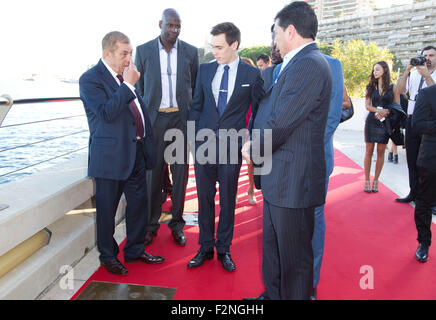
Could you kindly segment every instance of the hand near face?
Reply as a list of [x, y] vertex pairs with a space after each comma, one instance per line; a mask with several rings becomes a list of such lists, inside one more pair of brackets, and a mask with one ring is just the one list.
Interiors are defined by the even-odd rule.
[[123, 76], [124, 80], [133, 86], [134, 86], [139, 79], [140, 77], [140, 73], [138, 72], [136, 67], [131, 58], [129, 66], [124, 69]]

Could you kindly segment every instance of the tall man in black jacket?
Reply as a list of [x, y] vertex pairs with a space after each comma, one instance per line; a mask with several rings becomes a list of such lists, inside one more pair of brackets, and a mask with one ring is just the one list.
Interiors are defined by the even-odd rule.
[[426, 262], [428, 258], [428, 251], [431, 244], [431, 233], [432, 209], [436, 204], [436, 85], [420, 90], [413, 115], [412, 124], [413, 130], [422, 136], [417, 162], [418, 172], [418, 191], [416, 195], [415, 217], [415, 221], [418, 233], [418, 238], [419, 246], [414, 257], [421, 262]]

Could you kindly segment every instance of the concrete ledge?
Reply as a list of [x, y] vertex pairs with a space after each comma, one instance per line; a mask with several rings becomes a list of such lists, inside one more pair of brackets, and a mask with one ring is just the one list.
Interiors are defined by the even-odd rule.
[[0, 212], [0, 255], [2, 255], [39, 231], [63, 217], [65, 213], [85, 202], [95, 194], [94, 188], [92, 180], [86, 177], [87, 173], [87, 154], [80, 157], [22, 179], [4, 185], [0, 187], [0, 202], [10, 206]]
[[[65, 283], [59, 280], [65, 275], [65, 271], [72, 268], [76, 265], [90, 252], [94, 252], [95, 257], [93, 257], [92, 262], [96, 266], [91, 271], [97, 269], [99, 265], [98, 256], [98, 252], [95, 247], [96, 240], [95, 217], [95, 209], [91, 200], [89, 200], [76, 209], [69, 212], [60, 219], [47, 227], [52, 231], [52, 237], [50, 243], [38, 251], [13, 270], [0, 279], [0, 299], [5, 299], [24, 300], [35, 299], [50, 288], [56, 283], [59, 290], [68, 292], [69, 288], [67, 287], [62, 288], [58, 283]], [[124, 218], [126, 202], [124, 198], [120, 201], [116, 217], [117, 224], [121, 223]], [[91, 274], [81, 276], [83, 283], [88, 279]], [[77, 290], [77, 281], [74, 279], [74, 284]]]

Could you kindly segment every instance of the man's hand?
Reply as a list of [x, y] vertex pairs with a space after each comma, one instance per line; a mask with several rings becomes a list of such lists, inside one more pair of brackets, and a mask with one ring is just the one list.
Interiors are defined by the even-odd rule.
[[136, 67], [131, 58], [129, 66], [124, 69], [123, 76], [124, 80], [133, 86], [134, 86], [139, 79], [140, 77], [140, 73], [138, 72]]
[[251, 140], [248, 140], [243, 146], [241, 150], [242, 155], [244, 159], [247, 163], [251, 163], [250, 153], [250, 149], [252, 142]]
[[429, 72], [426, 64], [425, 64], [421, 66], [416, 66], [416, 69], [420, 75], [426, 79], [431, 76]]

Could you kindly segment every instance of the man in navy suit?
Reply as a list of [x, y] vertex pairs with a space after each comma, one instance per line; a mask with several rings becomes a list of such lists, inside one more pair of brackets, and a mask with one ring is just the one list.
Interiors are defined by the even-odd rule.
[[[271, 161], [271, 169], [259, 177], [264, 198], [263, 227], [263, 262], [262, 267], [263, 279], [266, 290], [258, 299], [286, 300], [291, 299], [309, 299], [313, 288], [313, 260], [312, 239], [314, 228], [314, 209], [325, 202], [325, 190], [326, 168], [324, 148], [324, 135], [329, 108], [331, 89], [331, 72], [327, 62], [314, 42], [316, 36], [318, 23], [314, 11], [306, 2], [298, 1], [288, 5], [279, 12], [275, 19], [275, 41], [284, 61], [275, 84], [269, 89], [261, 103], [254, 123], [253, 140], [246, 143], [242, 149], [244, 158], [253, 160], [262, 154]], [[271, 145], [270, 150], [264, 147]]]
[[[139, 93], [144, 99], [153, 129], [157, 154], [157, 162], [155, 168], [147, 174], [147, 179], [151, 191], [149, 195], [150, 214], [146, 237], [146, 244], [150, 244], [157, 235], [162, 208], [160, 199], [163, 187], [162, 172], [168, 160], [164, 158], [165, 150], [171, 142], [164, 139], [165, 134], [168, 130], [177, 129], [186, 136], [188, 112], [192, 100], [198, 67], [198, 50], [193, 46], [179, 39], [181, 27], [181, 20], [179, 14], [173, 9], [165, 9], [159, 24], [161, 32], [159, 37], [137, 47], [135, 63], [141, 75], [137, 85]], [[169, 164], [173, 180], [172, 193], [172, 218], [168, 225], [171, 230], [175, 243], [181, 246], [185, 246], [186, 240], [183, 230], [185, 223], [183, 216], [186, 189], [188, 178], [188, 172], [187, 149], [181, 161]]]
[[154, 264], [163, 262], [164, 258], [146, 253], [144, 247], [147, 218], [147, 192], [145, 178], [146, 169], [151, 169], [155, 164], [155, 153], [151, 125], [142, 100], [133, 87], [139, 78], [139, 74], [132, 60], [132, 48], [129, 38], [122, 33], [114, 31], [107, 34], [102, 41], [103, 57], [98, 64], [83, 74], [79, 80], [80, 94], [87, 116], [90, 134], [88, 175], [94, 178], [96, 187], [97, 233], [97, 246], [100, 253], [100, 264], [111, 273], [118, 275], [126, 275], [128, 271], [117, 258], [119, 251], [118, 245], [113, 237], [115, 229], [114, 217], [123, 191], [127, 200], [126, 215], [127, 240], [124, 250], [124, 259], [126, 263], [139, 262]]
[[[200, 248], [197, 255], [187, 264], [191, 268], [201, 266], [205, 259], [213, 259], [215, 246], [217, 255], [225, 270], [234, 271], [236, 267], [230, 253], [230, 248], [233, 236], [235, 208], [235, 200], [240, 169], [242, 161], [240, 154], [242, 139], [237, 140], [237, 149], [233, 152], [229, 142], [233, 137], [227, 137], [226, 131], [233, 129], [234, 133], [245, 128], [245, 118], [250, 105], [255, 105], [263, 93], [263, 83], [259, 70], [243, 62], [239, 57], [237, 53], [241, 37], [239, 29], [232, 22], [217, 24], [211, 31], [213, 51], [217, 61], [201, 65], [198, 73], [193, 101], [189, 115], [189, 120], [195, 121], [197, 133], [204, 128], [211, 132], [206, 143], [212, 149], [217, 151], [214, 157], [206, 151], [205, 155], [210, 161], [201, 161], [199, 153], [196, 153], [195, 171], [199, 205], [199, 240]], [[219, 181], [220, 207], [219, 223], [215, 242], [215, 207], [216, 181]], [[200, 151], [203, 145], [197, 142], [195, 151]], [[226, 148], [219, 150], [219, 146], [222, 142], [227, 143]], [[245, 137], [245, 132], [240, 136]]]
[[[327, 55], [324, 55], [329, 65], [332, 76], [332, 91], [326, 127], [324, 137], [324, 145], [326, 169], [325, 191], [327, 195], [327, 190], [329, 181], [329, 177], [332, 173], [334, 168], [334, 159], [333, 136], [340, 122], [344, 92], [344, 82], [341, 63], [339, 60]], [[324, 248], [325, 228], [324, 204], [323, 204], [315, 208], [315, 219], [314, 232], [312, 242], [314, 257], [314, 270], [313, 291], [311, 299], [317, 299], [317, 286], [319, 281]]]

